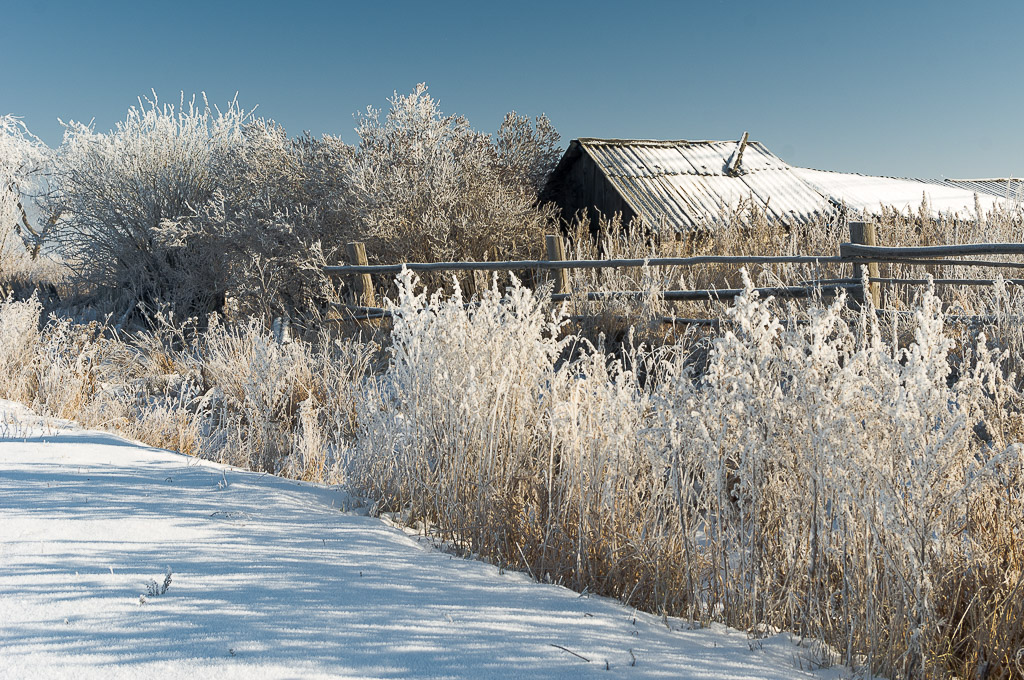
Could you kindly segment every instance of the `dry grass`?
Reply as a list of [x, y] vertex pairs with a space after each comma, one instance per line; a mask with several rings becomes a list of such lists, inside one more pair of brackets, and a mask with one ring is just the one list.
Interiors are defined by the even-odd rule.
[[255, 322], [228, 329], [214, 320], [200, 335], [193, 320], [179, 325], [160, 315], [154, 319], [155, 329], [126, 337], [97, 322], [84, 325], [52, 317], [39, 329], [41, 305], [35, 300], [0, 303], [2, 331], [0, 338], [0, 395], [26, 403], [45, 415], [76, 420], [86, 426], [111, 429], [149, 444], [248, 468], [308, 479], [326, 479], [336, 465], [339, 452], [354, 431], [354, 407], [364, 375], [378, 351], [376, 344], [337, 340], [324, 335], [315, 342], [283, 342]]
[[[395, 321], [393, 360], [361, 417], [349, 478], [392, 510], [473, 554], [578, 588], [614, 595], [645, 609], [729, 623], [752, 631], [782, 627], [826, 641], [844, 662], [895, 677], [939, 677], [987, 663], [992, 677], [1012, 677], [1023, 619], [1006, 605], [1020, 589], [1020, 522], [1024, 475], [1016, 391], [983, 340], [962, 349], [960, 375], [950, 374], [948, 353], [953, 347], [934, 296], [920, 301], [906, 346], [896, 345], [865, 315], [854, 315], [841, 303], [804, 312], [742, 298], [730, 313], [733, 330], [713, 340], [703, 372], [695, 373], [686, 347], [626, 350], [621, 360], [575, 336], [561, 337], [531, 297], [513, 291], [500, 306], [491, 293], [467, 311], [460, 300], [418, 296], [406, 286]], [[976, 513], [999, 497], [999, 516]], [[1010, 572], [995, 569], [987, 555], [999, 555]], [[978, 435], [981, 419], [990, 419], [994, 433]], [[566, 359], [567, 344], [581, 345]]]

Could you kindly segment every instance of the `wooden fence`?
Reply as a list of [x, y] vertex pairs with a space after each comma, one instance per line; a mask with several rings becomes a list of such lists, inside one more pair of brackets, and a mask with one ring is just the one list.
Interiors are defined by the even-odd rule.
[[[803, 298], [849, 290], [855, 300], [863, 302], [869, 294], [876, 309], [882, 308], [881, 286], [915, 286], [927, 284], [927, 279], [881, 277], [878, 264], [948, 265], [994, 268], [1024, 269], [1024, 257], [1016, 261], [981, 259], [948, 259], [998, 255], [1023, 256], [1024, 243], [994, 243], [909, 247], [886, 247], [878, 245], [875, 224], [868, 222], [849, 222], [850, 242], [841, 244], [839, 255], [739, 256], [713, 255], [673, 258], [566, 260], [562, 236], [548, 235], [545, 240], [547, 259], [486, 262], [445, 262], [368, 265], [364, 243], [349, 243], [346, 250], [350, 264], [323, 268], [328, 275], [353, 278], [355, 297], [352, 304], [344, 305], [349, 318], [360, 320], [385, 317], [390, 314], [377, 305], [372, 276], [377, 275], [393, 276], [405, 269], [415, 272], [474, 272], [551, 271], [555, 277], [551, 301], [563, 301], [574, 297], [594, 301], [617, 299], [639, 300], [652, 296], [649, 291], [569, 291], [569, 270], [644, 267], [690, 266], [712, 264], [748, 265], [753, 264], [785, 264], [852, 265], [852, 277], [815, 280], [804, 285], [754, 289], [764, 296]], [[733, 299], [742, 293], [744, 289], [703, 289], [699, 290], [663, 290], [652, 294], [666, 301], [712, 301]], [[994, 285], [994, 279], [934, 279], [933, 283], [941, 285], [982, 286]], [[673, 319], [677, 322], [709, 323], [715, 320]], [[1004, 279], [1012, 285], [1024, 285], [1024, 279]], [[865, 290], [864, 266], [867, 273]]]

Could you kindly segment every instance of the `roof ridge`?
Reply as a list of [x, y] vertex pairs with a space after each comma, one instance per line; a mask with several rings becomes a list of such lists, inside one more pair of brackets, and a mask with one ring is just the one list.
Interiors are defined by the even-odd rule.
[[[737, 144], [740, 140], [681, 140], [630, 139], [616, 138], [603, 138], [582, 137], [572, 140], [581, 144], [616, 145], [637, 145], [660, 146], [692, 145], [697, 144]], [[747, 144], [758, 144], [760, 143], [750, 139]]]
[[1011, 177], [978, 178], [943, 178], [947, 181], [958, 182], [1024, 182], [1024, 179], [1017, 178], [1011, 176]]

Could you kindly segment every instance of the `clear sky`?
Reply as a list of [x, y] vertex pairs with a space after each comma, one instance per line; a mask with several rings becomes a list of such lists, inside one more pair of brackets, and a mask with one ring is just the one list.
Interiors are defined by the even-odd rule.
[[331, 132], [355, 142], [353, 114], [425, 81], [446, 112], [461, 113], [478, 129], [494, 131], [506, 111], [549, 115], [565, 142], [579, 136], [678, 139], [737, 139], [745, 130], [793, 165], [876, 174], [933, 177], [1024, 176], [1024, 2], [898, 2], [600, 2], [315, 2], [311, 0], [64, 2], [0, 1], [0, 113], [18, 114], [48, 144], [60, 142], [58, 119], [95, 120], [98, 129], [109, 130], [138, 96], [155, 89], [162, 100], [177, 101], [181, 93], [206, 92], [213, 103], [228, 101], [237, 90], [240, 103], [282, 123], [291, 134]]

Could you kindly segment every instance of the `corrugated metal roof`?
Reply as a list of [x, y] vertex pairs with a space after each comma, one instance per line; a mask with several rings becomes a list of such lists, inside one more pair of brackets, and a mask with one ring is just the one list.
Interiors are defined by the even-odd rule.
[[747, 143], [737, 174], [728, 173], [728, 165], [740, 142], [635, 140], [581, 138], [574, 141], [555, 174], [582, 153], [588, 155], [639, 217], [650, 225], [681, 231], [720, 224], [737, 208], [748, 206], [764, 212], [770, 219], [786, 224], [808, 224], [841, 205], [866, 214], [879, 214], [883, 207], [916, 214], [926, 196], [931, 213], [952, 213], [973, 217], [976, 194], [983, 211], [1005, 205], [1008, 195], [1013, 206], [1024, 204], [1024, 183], [1017, 180], [925, 180], [868, 176], [792, 167], [758, 142]]
[[793, 173], [791, 167], [758, 142], [750, 142], [745, 147], [739, 172], [736, 176], [728, 175], [727, 166], [738, 146], [738, 142], [579, 139], [578, 144], [594, 161], [625, 200], [648, 223], [682, 231], [723, 222], [729, 213], [743, 206], [755, 207], [773, 219], [788, 224], [809, 222], [822, 212], [827, 201]]
[[721, 176], [726, 175], [726, 167], [732, 155], [737, 148], [738, 142], [729, 143], [723, 142], [707, 142], [703, 143], [694, 143], [682, 145], [678, 147], [680, 153], [694, 168], [697, 174], [708, 176]]
[[905, 213], [917, 213], [926, 198], [930, 214], [958, 214], [964, 217], [973, 216], [975, 212], [975, 195], [983, 211], [991, 211], [1003, 202], [996, 196], [950, 185], [942, 181], [930, 181], [914, 179], [881, 177], [798, 168], [794, 168], [794, 172], [811, 186], [837, 203], [842, 203], [852, 209], [871, 214], [878, 214], [884, 206]]
[[783, 170], [772, 172], [759, 172], [742, 175], [741, 180], [766, 202], [770, 212], [778, 220], [786, 224], [809, 224], [831, 209], [824, 197], [805, 183], [794, 173], [792, 168], [787, 167]]
[[998, 197], [1019, 205], [1024, 202], [1024, 180], [1009, 178], [998, 178], [994, 179], [946, 179], [941, 181], [945, 184], [983, 194], [987, 194]]

